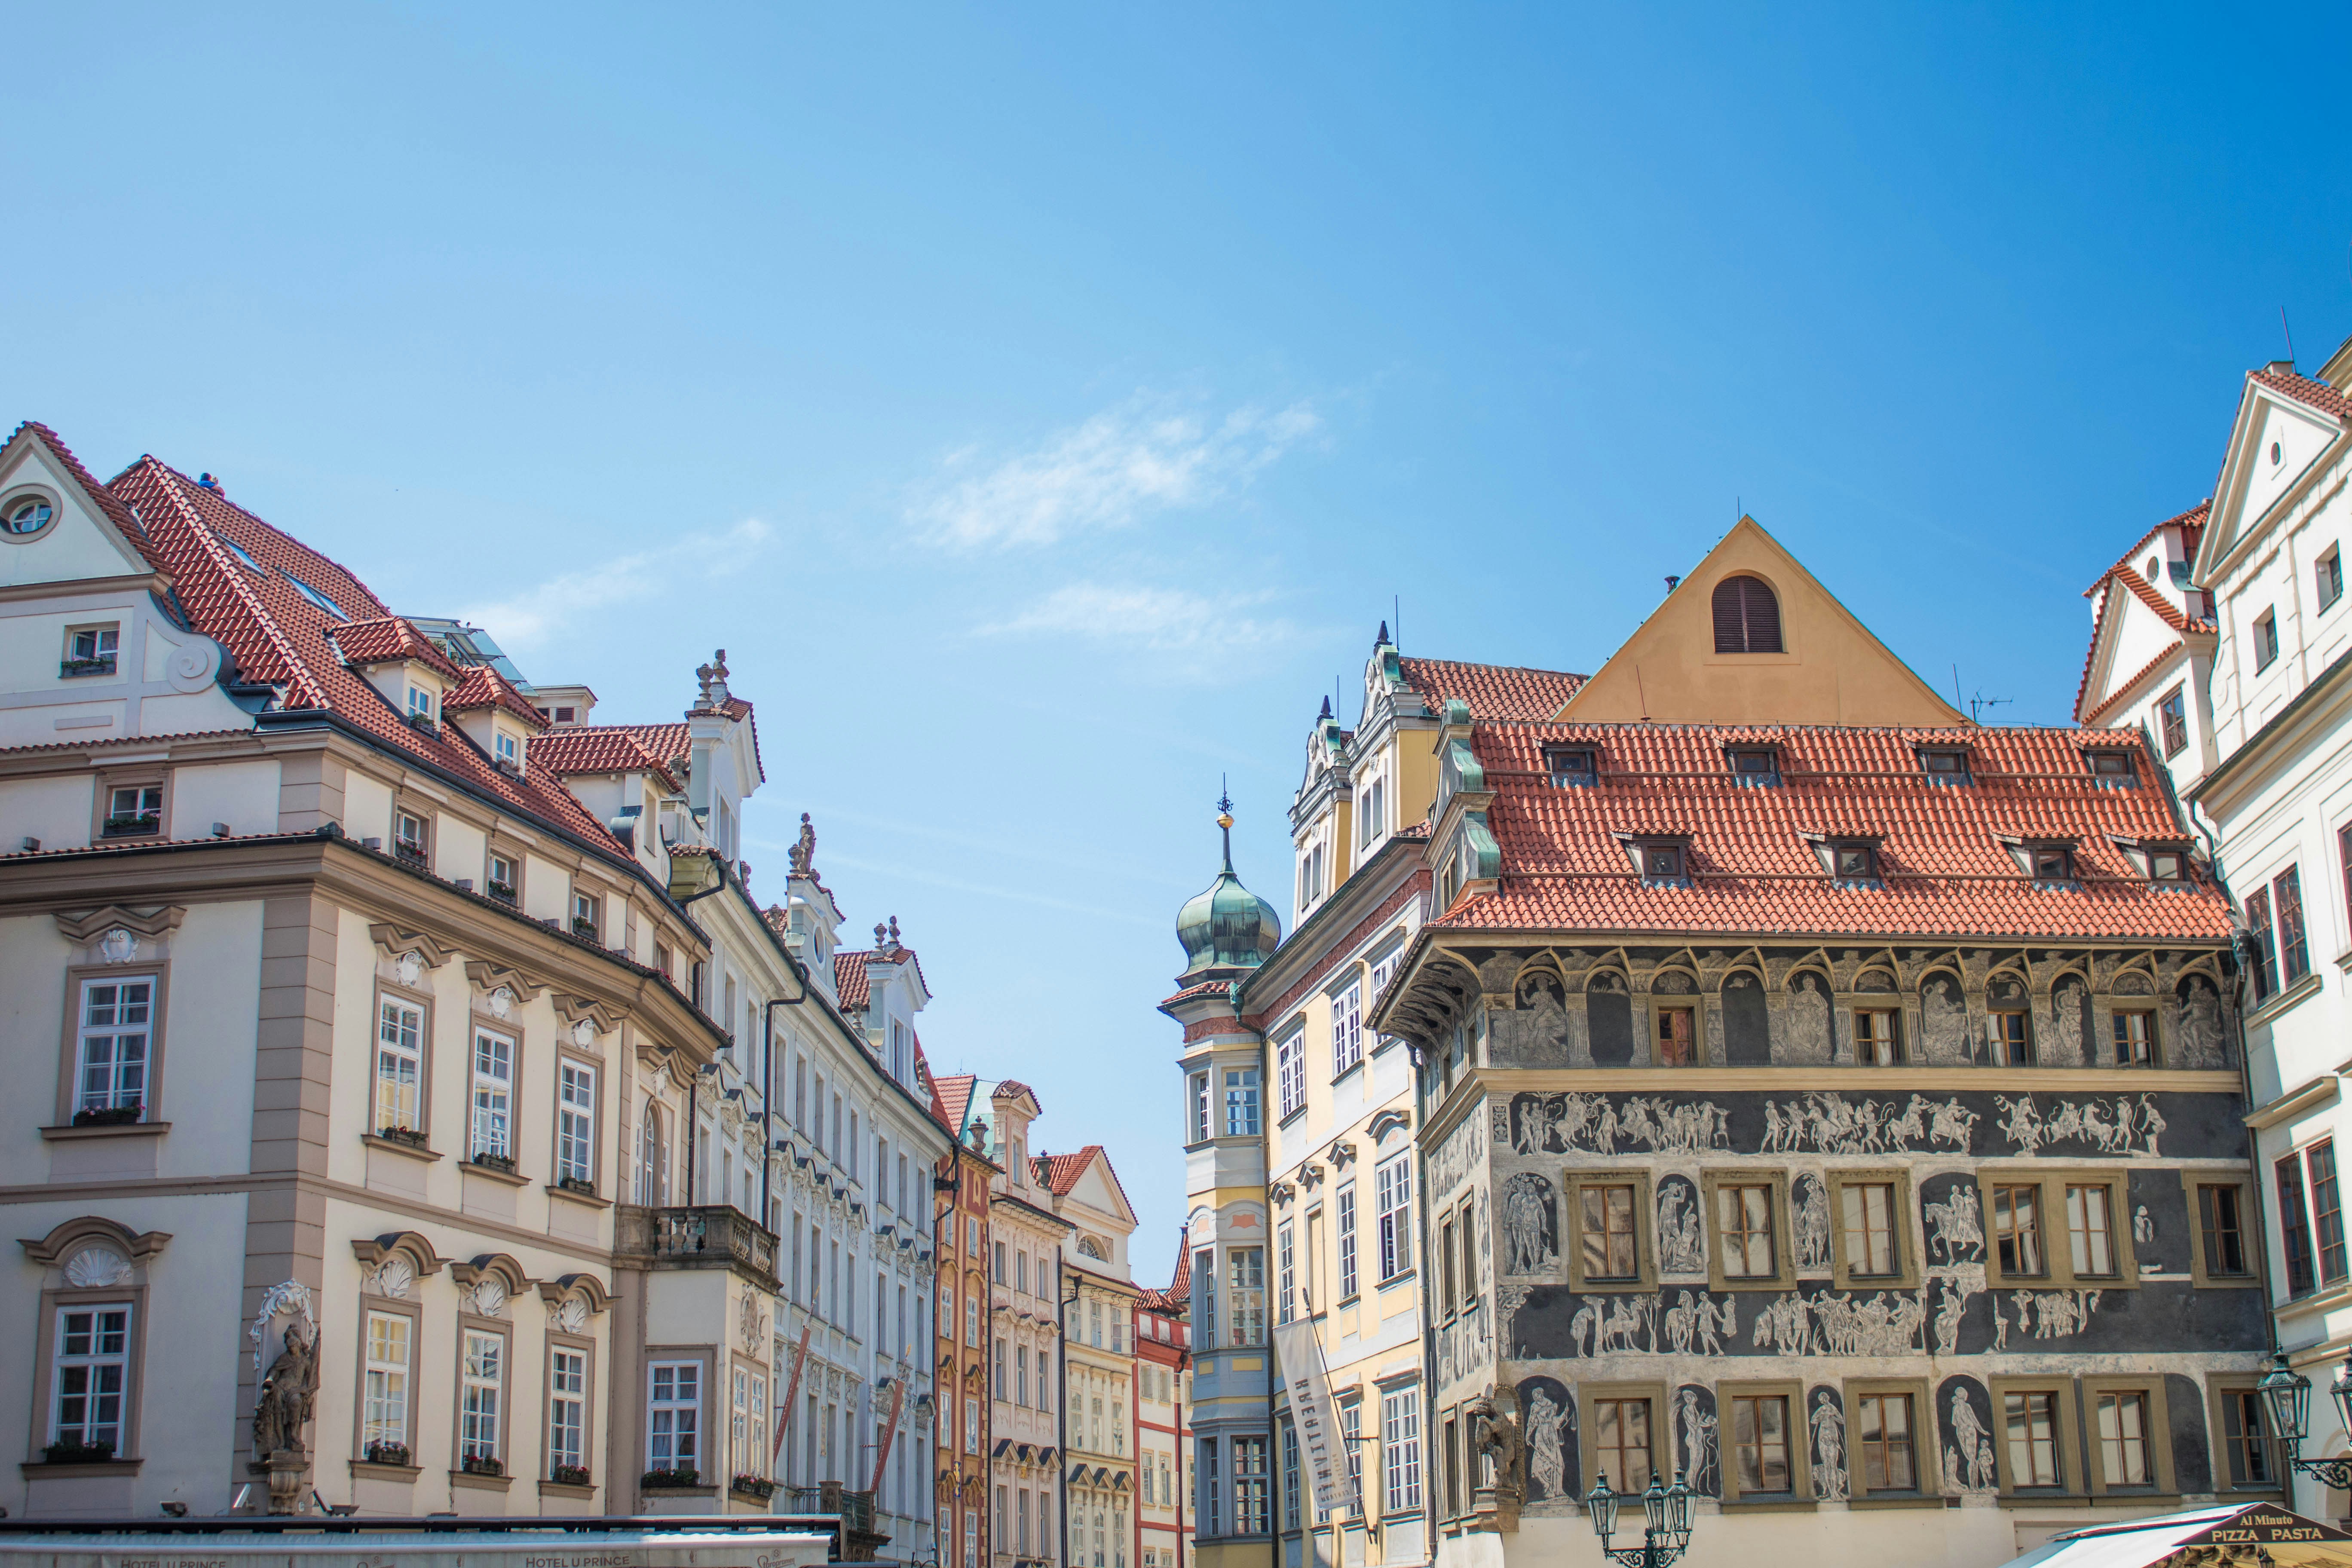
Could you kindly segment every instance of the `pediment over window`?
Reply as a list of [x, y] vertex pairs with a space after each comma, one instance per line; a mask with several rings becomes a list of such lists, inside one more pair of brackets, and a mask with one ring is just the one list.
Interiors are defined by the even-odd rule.
[[371, 938], [384, 957], [396, 960], [404, 955], [414, 954], [426, 968], [436, 968], [455, 955], [456, 950], [447, 946], [429, 933], [407, 931], [387, 922], [376, 922], [370, 926]]
[[440, 1256], [427, 1238], [415, 1231], [400, 1231], [354, 1240], [352, 1244], [355, 1257], [362, 1265], [372, 1268], [379, 1267], [395, 1254], [404, 1255], [418, 1278], [428, 1278], [448, 1266], [450, 1260]]
[[466, 963], [465, 972], [475, 987], [485, 994], [493, 994], [502, 988], [509, 992], [518, 1002], [529, 1002], [536, 999], [546, 988], [545, 984], [532, 980], [519, 971], [483, 960], [476, 960]]
[[122, 905], [110, 905], [81, 915], [60, 910], [54, 915], [60, 931], [71, 940], [82, 942], [91, 942], [111, 929], [121, 928], [152, 938], [160, 938], [177, 929], [187, 912], [183, 906], [168, 906], [142, 913]]
[[65, 1220], [39, 1239], [21, 1239], [19, 1244], [30, 1258], [44, 1264], [56, 1263], [91, 1245], [112, 1248], [136, 1263], [159, 1254], [173, 1239], [171, 1233], [156, 1231], [135, 1233], [119, 1222], [103, 1216], [87, 1215]]
[[559, 1016], [568, 1024], [575, 1026], [583, 1022], [590, 1023], [598, 1033], [611, 1033], [631, 1016], [631, 1010], [625, 1006], [616, 1006], [593, 998], [559, 993], [553, 996], [553, 1005]]

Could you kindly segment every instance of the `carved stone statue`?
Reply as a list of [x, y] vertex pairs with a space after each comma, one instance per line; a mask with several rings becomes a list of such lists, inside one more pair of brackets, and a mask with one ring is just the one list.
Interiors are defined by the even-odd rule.
[[802, 816], [798, 839], [789, 852], [791, 871], [793, 876], [806, 877], [812, 874], [813, 858], [815, 846], [815, 837], [809, 814], [804, 812]]
[[306, 1335], [299, 1321], [289, 1323], [282, 1349], [263, 1377], [253, 1419], [255, 1458], [265, 1462], [278, 1455], [302, 1456], [306, 1453], [300, 1436], [310, 1418], [318, 1381], [315, 1333]]
[[1473, 1452], [1492, 1463], [1491, 1480], [1482, 1483], [1478, 1490], [1491, 1490], [1499, 1498], [1517, 1502], [1524, 1493], [1520, 1471], [1523, 1443], [1517, 1422], [1510, 1410], [1510, 1391], [1491, 1385], [1469, 1404]]

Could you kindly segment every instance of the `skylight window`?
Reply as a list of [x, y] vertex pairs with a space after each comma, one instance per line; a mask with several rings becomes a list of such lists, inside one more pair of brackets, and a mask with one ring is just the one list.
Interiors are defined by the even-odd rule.
[[2086, 752], [2091, 773], [2095, 780], [2104, 787], [2130, 787], [2137, 782], [2134, 755], [2130, 752], [2119, 750], [2099, 750]]
[[[213, 536], [237, 559], [246, 568], [257, 574], [263, 570], [258, 562], [245, 549], [227, 535], [215, 531]], [[305, 588], [306, 593], [312, 592]]]
[[1591, 786], [1597, 781], [1596, 753], [1589, 748], [1547, 747], [1544, 753], [1550, 784], [1556, 787]]
[[1780, 760], [1777, 749], [1769, 747], [1740, 747], [1729, 749], [1728, 757], [1736, 779], [1743, 785], [1765, 787], [1777, 785], [1780, 782]]
[[1947, 747], [1943, 748], [1920, 748], [1918, 755], [1923, 773], [1929, 782], [1937, 784], [1964, 784], [1970, 783], [1968, 752], [1962, 748]]
[[334, 600], [291, 573], [284, 573], [285, 579], [310, 603], [339, 621], [347, 621], [351, 618]]
[[2033, 879], [2040, 883], [2070, 882], [2074, 879], [2072, 851], [2063, 846], [2036, 846], [2030, 848]]

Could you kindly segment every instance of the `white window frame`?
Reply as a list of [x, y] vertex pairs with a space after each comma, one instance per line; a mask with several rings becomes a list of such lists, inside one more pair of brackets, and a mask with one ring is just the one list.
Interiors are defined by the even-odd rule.
[[[120, 658], [120, 623], [110, 623], [104, 625], [77, 627], [68, 633], [68, 658], [78, 660], [92, 660], [105, 658]], [[84, 639], [88, 639], [88, 651], [83, 651]]]
[[142, 1120], [152, 1112], [150, 1101], [156, 977], [145, 976], [84, 980], [79, 987], [73, 1104], [75, 1111], [117, 1110], [132, 1104], [142, 1107]]
[[1360, 1023], [1362, 991], [1361, 981], [1354, 981], [1332, 998], [1332, 1033], [1335, 1079], [1360, 1064], [1364, 1057]]
[[1356, 1186], [1351, 1181], [1338, 1191], [1336, 1231], [1339, 1260], [1339, 1299], [1343, 1301], [1357, 1296], [1360, 1286]]
[[434, 718], [435, 701], [432, 692], [420, 685], [411, 684], [406, 689], [406, 712], [411, 717], [431, 721]]
[[1233, 1066], [1221, 1068], [1223, 1137], [1257, 1137], [1262, 1130], [1261, 1093], [1258, 1069], [1253, 1066]]
[[400, 997], [380, 995], [374, 1082], [374, 1132], [382, 1133], [393, 1129], [421, 1131], [423, 1052], [425, 1016], [423, 1006]]
[[381, 1443], [410, 1447], [409, 1420], [416, 1321], [405, 1313], [372, 1310], [366, 1312], [361, 1446], [360, 1458], [365, 1459], [372, 1446]]
[[504, 1379], [508, 1347], [505, 1336], [494, 1331], [470, 1328], [463, 1330], [459, 1447], [460, 1465], [467, 1458], [503, 1459], [502, 1426]]
[[596, 1068], [592, 1065], [559, 1056], [558, 1153], [558, 1178], [595, 1183]]
[[1391, 1514], [1418, 1510], [1422, 1500], [1422, 1479], [1419, 1389], [1409, 1387], [1383, 1393], [1381, 1418], [1385, 1513]]
[[516, 1042], [513, 1038], [477, 1026], [471, 1058], [468, 1134], [470, 1157], [487, 1154], [507, 1159], [513, 1158], [513, 1090]]
[[516, 737], [510, 732], [500, 727], [493, 731], [494, 754], [496, 760], [519, 767], [520, 761], [520, 746]]
[[1375, 1205], [1380, 1283], [1385, 1283], [1409, 1271], [1413, 1267], [1411, 1225], [1413, 1179], [1410, 1151], [1380, 1164], [1375, 1170]]
[[1278, 1095], [1278, 1121], [1285, 1121], [1304, 1107], [1305, 1100], [1304, 1033], [1297, 1030], [1276, 1045], [1276, 1056]]
[[1295, 1226], [1292, 1221], [1285, 1221], [1277, 1227], [1276, 1263], [1276, 1322], [1287, 1325], [1293, 1321], [1296, 1277], [1295, 1268]]
[[[52, 1358], [47, 1442], [56, 1443], [71, 1436], [89, 1447], [104, 1442], [116, 1457], [127, 1457], [133, 1303], [126, 1301], [62, 1304], [57, 1310]], [[69, 1401], [77, 1405], [79, 1418], [69, 1423], [66, 1415]]]
[[1210, 1141], [1213, 1125], [1213, 1073], [1204, 1071], [1192, 1074], [1192, 1123], [1190, 1142], [1200, 1143]]
[[646, 1470], [702, 1470], [699, 1444], [703, 1363], [698, 1360], [660, 1361], [648, 1363]]
[[551, 1476], [557, 1466], [585, 1468], [587, 1351], [574, 1346], [556, 1345], [551, 1350], [550, 1373], [548, 1461]]

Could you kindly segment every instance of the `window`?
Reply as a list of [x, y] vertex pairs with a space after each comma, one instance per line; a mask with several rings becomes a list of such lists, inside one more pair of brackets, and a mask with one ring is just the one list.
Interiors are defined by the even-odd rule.
[[518, 741], [512, 733], [502, 729], [494, 731], [494, 755], [497, 762], [510, 770], [520, 768], [520, 749]]
[[1777, 654], [1784, 652], [1778, 600], [1768, 584], [1754, 576], [1739, 575], [1727, 578], [1717, 584], [1712, 596], [1715, 650], [1717, 654]]
[[1337, 1235], [1339, 1298], [1343, 1301], [1356, 1297], [1359, 1292], [1355, 1185], [1351, 1183], [1339, 1188], [1337, 1199], [1338, 1214]]
[[585, 1409], [586, 1354], [581, 1351], [557, 1348], [551, 1354], [549, 1423], [549, 1462], [551, 1475], [558, 1471], [583, 1469]]
[[2095, 1417], [2096, 1438], [2104, 1483], [2106, 1488], [2147, 1487], [2154, 1484], [2148, 1394], [2143, 1391], [2102, 1391], [2095, 1395]]
[[1900, 1063], [1900, 1010], [1892, 1008], [1857, 1008], [1853, 1015], [1855, 1058], [1859, 1064], [1885, 1067]]
[[1362, 1042], [1360, 1027], [1360, 984], [1352, 984], [1333, 999], [1333, 1047], [1335, 1078], [1354, 1067], [1362, 1060]]
[[478, 1159], [487, 1156], [499, 1161], [511, 1161], [511, 1099], [513, 1041], [484, 1030], [478, 1030], [474, 1047], [470, 1139], [470, 1155]]
[[1730, 1400], [1732, 1463], [1737, 1493], [1741, 1499], [1773, 1494], [1793, 1496], [1794, 1481], [1790, 1461], [1789, 1400], [1785, 1394], [1736, 1395]]
[[1636, 1226], [1636, 1188], [1629, 1184], [1591, 1184], [1579, 1187], [1581, 1236], [1582, 1277], [1585, 1281], [1637, 1279], [1640, 1274]]
[[1457, 1305], [1454, 1240], [1455, 1225], [1449, 1217], [1439, 1226], [1437, 1254], [1439, 1259], [1437, 1304], [1442, 1316], [1451, 1317]]
[[[590, 941], [598, 941], [601, 928], [601, 900], [593, 893], [575, 891], [572, 897], [571, 924], [573, 934]], [[730, 1010], [731, 1024], [731, 1005]]]
[[[1286, 1421], [1282, 1426], [1282, 1525], [1286, 1531], [1301, 1528], [1301, 1455], [1295, 1426]], [[1148, 1464], [1143, 1467], [1144, 1487], [1143, 1500], [1148, 1506], [1155, 1500], [1151, 1486], [1152, 1467]], [[1162, 1503], [1173, 1503], [1173, 1497], [1162, 1497]]]
[[2039, 1219], [2040, 1186], [2032, 1184], [1995, 1184], [1992, 1189], [1996, 1257], [2000, 1275], [2015, 1278], [2037, 1278], [2045, 1274]]
[[1921, 748], [1917, 753], [1925, 778], [1935, 784], [1965, 784], [1970, 782], [1968, 752], [1959, 748]]
[[2110, 1278], [2118, 1275], [2110, 1209], [2110, 1189], [2103, 1184], [2069, 1184], [2064, 1188], [2071, 1269], [2076, 1278]]
[[49, 1441], [124, 1453], [131, 1307], [128, 1303], [65, 1308], [58, 1311]]
[[414, 723], [431, 724], [434, 720], [434, 695], [430, 689], [417, 685], [411, 685], [406, 688], [405, 707], [407, 718]]
[[503, 1337], [492, 1332], [467, 1331], [462, 1362], [459, 1454], [463, 1468], [482, 1461], [497, 1462], [500, 1457], [500, 1422], [505, 1343]]
[[2263, 1398], [2253, 1387], [2217, 1388], [2216, 1393], [2230, 1485], [2235, 1488], [2271, 1488], [2277, 1484], [2277, 1468], [2271, 1447]]
[[7, 502], [5, 514], [0, 514], [0, 530], [14, 537], [22, 539], [37, 535], [48, 527], [55, 515], [54, 503], [40, 495], [29, 495], [13, 499]]
[[[1245, 1535], [1267, 1533], [1269, 1527], [1268, 1507], [1267, 1440], [1263, 1436], [1236, 1436], [1231, 1439], [1234, 1509], [1234, 1533]], [[1101, 1563], [1098, 1531], [1097, 1563]]]
[[[1260, 1247], [1234, 1247], [1229, 1251], [1229, 1344], [1246, 1348], [1265, 1342], [1264, 1248]], [[1095, 1320], [1094, 1343], [1101, 1344], [1099, 1315]]]
[[1392, 1514], [1418, 1510], [1422, 1500], [1422, 1475], [1419, 1390], [1411, 1388], [1385, 1394], [1382, 1400], [1382, 1443], [1385, 1503], [1384, 1512]]
[[1196, 1143], [1207, 1142], [1211, 1136], [1211, 1076], [1206, 1073], [1193, 1074], [1191, 1080], [1192, 1113], [1190, 1142]]
[[1546, 747], [1544, 753], [1550, 784], [1556, 787], [1584, 787], [1593, 785], [1597, 781], [1596, 752], [1587, 748]]
[[2337, 1178], [2334, 1162], [2332, 1140], [2313, 1144], [2304, 1155], [2310, 1181], [2312, 1219], [2321, 1282], [2331, 1286], [2343, 1282], [2347, 1276], [2347, 1250]]
[[1860, 1278], [1888, 1278], [1901, 1272], [1897, 1253], [1897, 1193], [1892, 1183], [1857, 1182], [1839, 1184], [1843, 1264], [1848, 1274]]
[[424, 1014], [420, 1007], [394, 997], [381, 998], [375, 1077], [375, 1129], [381, 1135], [394, 1132], [420, 1132], [420, 1099]]
[[419, 867], [424, 866], [426, 857], [426, 829], [425, 820], [419, 814], [405, 811], [397, 811], [394, 817], [394, 851], [396, 858]]
[[119, 625], [71, 628], [68, 633], [66, 651], [60, 668], [61, 678], [116, 673], [119, 647]]
[[2093, 778], [2103, 785], [2116, 787], [2129, 785], [2137, 780], [2134, 754], [2126, 751], [2095, 750], [2086, 753]]
[[1677, 844], [1646, 844], [1639, 847], [1637, 852], [1642, 877], [1648, 883], [1670, 882], [1677, 883], [1685, 879], [1684, 847]]
[[1410, 1153], [1394, 1157], [1375, 1169], [1375, 1203], [1381, 1281], [1385, 1282], [1410, 1269], [1412, 1263], [1411, 1232], [1412, 1171]]
[[2017, 996], [1997, 996], [1989, 1006], [1986, 1023], [1993, 1066], [2027, 1067], [2033, 1063], [2030, 1018], [2021, 988]]
[[1777, 750], [1767, 747], [1732, 748], [1727, 754], [1735, 782], [1743, 785], [1771, 786], [1780, 784], [1780, 759]]
[[2039, 846], [2029, 848], [2032, 879], [2040, 884], [2068, 883], [2075, 879], [2071, 849], [2062, 846]]
[[2344, 580], [2340, 547], [2332, 547], [2315, 563], [2318, 606], [2323, 611], [2331, 606], [2343, 595]]
[[214, 531], [211, 536], [230, 552], [246, 569], [260, 574], [263, 570], [259, 563], [246, 549], [226, 534]]
[[2278, 658], [2279, 638], [2275, 610], [2265, 610], [2254, 623], [2252, 628], [2255, 668], [2258, 673], [2265, 669]]
[[2280, 1232], [2286, 1282], [2290, 1295], [2309, 1293], [2315, 1283], [2311, 1233], [2298, 1156], [2291, 1154], [2276, 1162], [2274, 1171], [2280, 1215]]
[[1008, 1244], [1002, 1238], [993, 1243], [993, 1281], [999, 1284], [1010, 1284], [1010, 1276], [1008, 1267]]
[[163, 790], [161, 784], [117, 786], [110, 791], [108, 813], [102, 826], [103, 836], [113, 837], [154, 833], [160, 829], [163, 808]]
[[650, 1366], [647, 1469], [671, 1471], [699, 1470], [700, 1363], [697, 1362], [655, 1362]]
[[1767, 1184], [1738, 1185], [1725, 1184], [1715, 1188], [1722, 1273], [1729, 1279], [1764, 1279], [1777, 1277], [1779, 1270], [1775, 1253], [1772, 1188]]
[[2185, 850], [2172, 847], [2151, 846], [2146, 847], [2147, 876], [2150, 882], [2183, 882], [2189, 879], [2189, 858]]
[[2293, 985], [2309, 973], [2310, 963], [2307, 934], [2300, 893], [2298, 868], [2290, 866], [2274, 879], [2272, 885], [2276, 914], [2276, 950], [2284, 985]]
[[1256, 1136], [1259, 1131], [1258, 1092], [1258, 1070], [1254, 1068], [1228, 1068], [1223, 1070], [1224, 1096], [1224, 1137]]
[[731, 1462], [734, 1473], [763, 1476], [767, 1462], [766, 1419], [767, 1378], [754, 1369], [738, 1367], [733, 1371], [730, 1434], [733, 1455]]
[[1596, 1477], [1607, 1479], [1612, 1490], [1623, 1494], [1638, 1494], [1648, 1487], [1652, 1475], [1651, 1403], [1647, 1398], [1597, 1398], [1592, 1403], [1596, 1449], [1594, 1462]]
[[2063, 1489], [2061, 1391], [2051, 1389], [2021, 1389], [2003, 1392], [2003, 1432], [2011, 1489]]
[[75, 1078], [74, 1119], [77, 1122], [140, 1121], [146, 1113], [154, 981], [151, 979], [83, 983]]
[[2270, 895], [2267, 889], [2258, 889], [2248, 895], [2244, 902], [2244, 922], [2254, 938], [2258, 952], [2251, 974], [2255, 1000], [2258, 1005], [2277, 993], [2279, 986], [2276, 943], [2270, 916]]
[[2160, 743], [2168, 759], [2177, 755], [2185, 748], [2188, 741], [2184, 687], [2176, 686], [2160, 698], [2157, 707], [2158, 725]]
[[372, 1460], [383, 1446], [410, 1450], [408, 1426], [413, 1320], [403, 1313], [371, 1311], [366, 1314], [367, 1348], [362, 1387], [362, 1456]]
[[2151, 1010], [2137, 1008], [2118, 1008], [2110, 1016], [2116, 1065], [2129, 1068], [2145, 1068], [2153, 1066], [2154, 1014]]
[[596, 1095], [594, 1068], [566, 1058], [559, 1063], [558, 1183], [593, 1188], [594, 1177], [593, 1161]]
[[1866, 1492], [1917, 1490], [1913, 1442], [1913, 1396], [1906, 1393], [1864, 1393], [1857, 1398], [1857, 1447], [1861, 1462], [1862, 1489]]
[[1291, 1222], [1286, 1222], [1277, 1228], [1277, 1272], [1276, 1322], [1286, 1324], [1292, 1321], [1296, 1283], [1295, 1262], [1295, 1229]]
[[1662, 1067], [1686, 1067], [1696, 1064], [1695, 1009], [1691, 1007], [1662, 1005], [1655, 1008], [1657, 1029], [1657, 1062]]
[[[515, 862], [508, 857], [494, 853], [488, 857], [487, 889], [488, 896], [511, 904], [517, 900], [519, 888], [515, 869]], [[657, 955], [656, 968], [667, 975], [667, 955], [666, 952]]]
[[2210, 1279], [2242, 1279], [2252, 1276], [2244, 1226], [2245, 1190], [2236, 1183], [2199, 1183], [2195, 1190], [2200, 1251], [2199, 1261], [2202, 1272]]
[[1295, 1033], [1276, 1046], [1278, 1117], [1285, 1121], [1303, 1108], [1305, 1100], [1304, 1044], [1303, 1033]]
[[338, 621], [347, 621], [351, 619], [332, 598], [290, 573], [283, 573], [286, 581], [297, 589], [306, 599]]
[[1833, 878], [1842, 882], [1874, 883], [1879, 879], [1874, 847], [1868, 843], [1832, 843], [1830, 847]]

